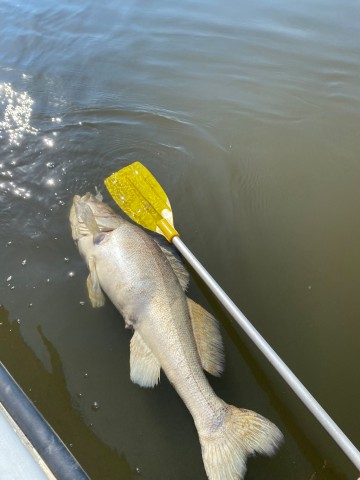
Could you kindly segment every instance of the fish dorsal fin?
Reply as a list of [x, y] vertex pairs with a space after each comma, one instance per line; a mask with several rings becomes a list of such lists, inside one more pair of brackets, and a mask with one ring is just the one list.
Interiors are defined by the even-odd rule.
[[215, 376], [220, 376], [223, 371], [225, 362], [224, 355], [223, 344], [219, 325], [216, 319], [200, 305], [188, 298], [187, 300], [195, 339], [200, 359], [204, 370]]
[[189, 283], [189, 274], [184, 265], [181, 257], [177, 250], [171, 245], [168, 242], [163, 236], [155, 233], [150, 233], [151, 237], [154, 239], [168, 260], [172, 268], [178, 279], [183, 290], [186, 291]]
[[139, 333], [135, 331], [130, 343], [130, 377], [133, 383], [135, 383], [143, 387], [153, 387], [158, 384], [160, 377], [160, 364], [154, 355], [143, 340]]
[[170, 249], [160, 246], [161, 249], [166, 256], [172, 268], [178, 279], [183, 290], [186, 291], [189, 283], [189, 274], [182, 262], [181, 259], [174, 256]]

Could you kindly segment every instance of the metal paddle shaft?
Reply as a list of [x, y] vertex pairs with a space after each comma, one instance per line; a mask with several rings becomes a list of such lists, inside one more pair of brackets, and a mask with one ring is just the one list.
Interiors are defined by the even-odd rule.
[[360, 472], [360, 452], [337, 425], [311, 394], [255, 328], [229, 297], [181, 240], [178, 235], [172, 238], [173, 245], [177, 248], [235, 320], [261, 351], [286, 382], [335, 441], [342, 450], [356, 467]]

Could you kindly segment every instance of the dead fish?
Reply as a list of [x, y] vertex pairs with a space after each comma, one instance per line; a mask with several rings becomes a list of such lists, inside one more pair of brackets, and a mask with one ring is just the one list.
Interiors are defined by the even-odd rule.
[[180, 259], [174, 255], [171, 247], [154, 238], [139, 227], [123, 219], [102, 201], [101, 195], [94, 196], [88, 193], [82, 197], [75, 195], [70, 213], [72, 235], [89, 268], [87, 284], [90, 301], [95, 308], [104, 304], [106, 294], [123, 316], [127, 327], [134, 330], [130, 345], [130, 377], [133, 382], [144, 387], [153, 387], [159, 382], [161, 367], [192, 415], [199, 437], [205, 469], [209, 480], [239, 480], [244, 477], [246, 469], [246, 458], [256, 452], [268, 455], [274, 454], [282, 439], [281, 431], [271, 422], [255, 412], [227, 404], [215, 394], [202, 370], [218, 377], [223, 372], [224, 358], [221, 335], [215, 318], [202, 307], [187, 297], [185, 291], [189, 281], [189, 276]]

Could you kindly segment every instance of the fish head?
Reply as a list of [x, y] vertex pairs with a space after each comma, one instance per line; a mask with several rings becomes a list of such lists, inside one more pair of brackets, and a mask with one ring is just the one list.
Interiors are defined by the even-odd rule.
[[94, 237], [101, 232], [109, 232], [119, 227], [124, 221], [121, 217], [114, 212], [111, 208], [102, 201], [102, 196], [98, 192], [95, 196], [89, 192], [82, 196], [78, 195], [74, 195], [69, 217], [73, 240], [77, 241], [82, 238], [90, 235]]

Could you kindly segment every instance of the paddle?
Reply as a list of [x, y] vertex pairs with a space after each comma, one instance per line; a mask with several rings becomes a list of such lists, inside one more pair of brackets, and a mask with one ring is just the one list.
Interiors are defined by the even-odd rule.
[[144, 227], [162, 234], [178, 249], [222, 304], [265, 356], [304, 404], [317, 419], [355, 466], [360, 470], [360, 453], [357, 449], [332, 419], [277, 354], [223, 290], [180, 239], [178, 232], [174, 229], [172, 210], [166, 194], [160, 185], [150, 172], [138, 161], [113, 174], [105, 180], [105, 184], [113, 198], [123, 211], [133, 220]]

